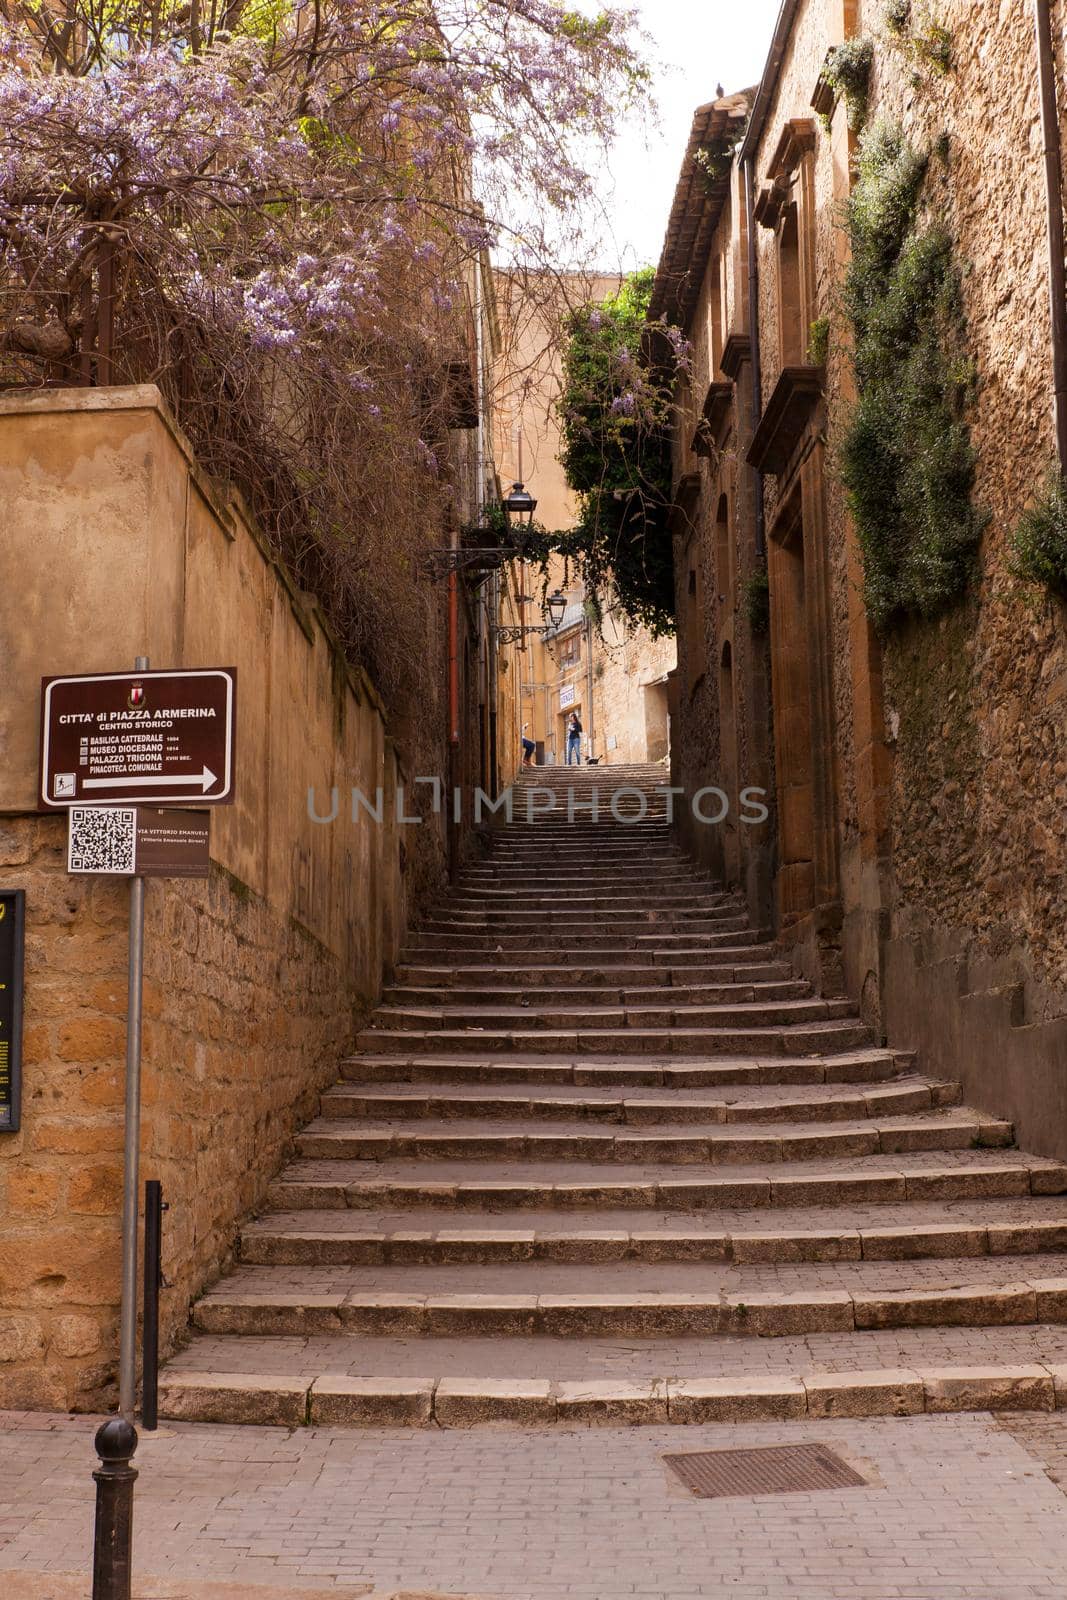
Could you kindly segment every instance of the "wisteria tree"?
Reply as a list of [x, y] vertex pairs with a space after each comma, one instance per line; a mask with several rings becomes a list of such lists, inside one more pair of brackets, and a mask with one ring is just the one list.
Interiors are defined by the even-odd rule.
[[[441, 516], [440, 448], [449, 424], [450, 376], [466, 341], [471, 265], [492, 248], [506, 253], [511, 269], [544, 275], [594, 196], [586, 158], [646, 92], [632, 15], [609, 7], [589, 16], [548, 0], [0, 0], [0, 379], [6, 382], [70, 381], [80, 372], [102, 381], [156, 381], [165, 392], [208, 470], [235, 482], [305, 581], [323, 592], [349, 643], [389, 690], [417, 674], [424, 614], [413, 577], [418, 555]], [[106, 354], [101, 353], [102, 318], [114, 321]]]

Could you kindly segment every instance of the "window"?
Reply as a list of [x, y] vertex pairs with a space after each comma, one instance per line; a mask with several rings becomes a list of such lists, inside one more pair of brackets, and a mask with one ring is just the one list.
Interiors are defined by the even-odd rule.
[[686, 676], [691, 693], [704, 676], [705, 668], [703, 601], [703, 588], [699, 568], [694, 557], [688, 573], [685, 643], [686, 653]]
[[716, 525], [716, 582], [718, 598], [728, 612], [733, 610], [732, 570], [729, 505], [726, 494], [720, 497], [717, 510]]
[[802, 364], [805, 352], [805, 333], [802, 303], [798, 217], [796, 204], [791, 204], [784, 210], [779, 236], [779, 291], [781, 359], [783, 366]]
[[576, 630], [560, 641], [558, 647], [558, 659], [560, 667], [568, 667], [578, 664], [581, 659], [581, 632]]

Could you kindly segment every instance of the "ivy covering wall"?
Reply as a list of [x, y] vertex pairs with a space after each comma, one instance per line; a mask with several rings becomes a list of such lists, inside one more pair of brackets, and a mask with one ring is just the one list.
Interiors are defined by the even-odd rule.
[[852, 326], [859, 399], [842, 442], [840, 463], [863, 555], [866, 606], [882, 632], [906, 616], [933, 617], [955, 601], [968, 585], [984, 520], [972, 501], [976, 462], [965, 414], [975, 386], [951, 237], [945, 227], [924, 212], [923, 199], [931, 158], [910, 146], [899, 129], [883, 120], [867, 130], [860, 141], [856, 180], [846, 213], [853, 255], [844, 290], [845, 309]]

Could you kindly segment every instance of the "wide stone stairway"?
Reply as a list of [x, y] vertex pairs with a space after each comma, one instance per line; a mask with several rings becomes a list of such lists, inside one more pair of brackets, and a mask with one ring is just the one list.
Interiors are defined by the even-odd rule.
[[959, 1084], [930, 1081], [910, 1055], [878, 1046], [846, 1001], [815, 998], [746, 919], [742, 903], [702, 875], [671, 841], [660, 768], [539, 769], [516, 788], [515, 821], [495, 831], [491, 850], [410, 936], [394, 982], [269, 1194], [269, 1208], [241, 1231], [238, 1266], [194, 1306], [192, 1341], [165, 1370], [160, 1411], [171, 1418], [289, 1424], [676, 1423], [1067, 1406], [1067, 1178], [1064, 1165], [1016, 1151], [1010, 1124], [962, 1105]]

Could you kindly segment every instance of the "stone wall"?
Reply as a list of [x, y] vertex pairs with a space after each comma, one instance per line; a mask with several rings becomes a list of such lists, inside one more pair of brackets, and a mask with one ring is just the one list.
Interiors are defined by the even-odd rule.
[[[743, 192], [736, 170], [709, 231], [705, 253], [692, 265], [700, 283], [685, 330], [692, 346], [691, 370], [682, 385], [672, 461], [675, 490], [674, 539], [678, 665], [671, 679], [671, 781], [690, 797], [706, 786], [720, 787], [729, 797], [730, 812], [719, 825], [699, 824], [684, 799], [677, 810], [680, 837], [691, 854], [730, 887], [744, 890], [754, 926], [768, 927], [772, 914], [771, 888], [775, 846], [773, 765], [769, 737], [766, 631], [752, 625], [747, 600], [751, 584], [764, 565], [754, 541], [754, 481], [745, 456], [753, 431], [751, 365], [748, 358], [746, 256]], [[714, 385], [728, 385], [730, 392], [698, 449], [694, 446], [706, 400]], [[770, 818], [759, 826], [740, 819], [753, 813], [740, 802], [742, 790], [760, 789]]]
[[[11, 609], [0, 674], [0, 885], [26, 889], [27, 923], [23, 1121], [19, 1134], [0, 1134], [0, 1205], [6, 1246], [0, 1272], [0, 1406], [101, 1406], [111, 1397], [117, 1349], [128, 897], [123, 880], [67, 876], [64, 819], [34, 813], [40, 675], [116, 669], [147, 653], [154, 667], [238, 667], [237, 803], [213, 810], [211, 878], [147, 883], [142, 1178], [161, 1178], [167, 1202], [162, 1333], [168, 1347], [180, 1335], [191, 1299], [226, 1263], [237, 1221], [260, 1201], [362, 1015], [375, 1001], [407, 920], [412, 878], [424, 888], [441, 882], [443, 851], [439, 825], [398, 828], [392, 803], [402, 774], [372, 685], [345, 665], [316, 609], [268, 556], [238, 506], [221, 500], [201, 475], [154, 388], [62, 391], [0, 399], [0, 495], [5, 506], [4, 582], [20, 599]], [[385, 797], [385, 824], [348, 821], [350, 786]], [[337, 821], [319, 826], [308, 816], [309, 785], [321, 815], [329, 815], [331, 788], [340, 790]]]
[[[756, 191], [763, 432], [779, 429], [763, 470], [770, 565], [773, 704], [760, 708], [757, 670], [735, 676], [732, 700], [742, 770], [770, 720], [778, 748], [771, 781], [782, 795], [805, 760], [812, 768], [813, 890], [804, 904], [786, 882], [791, 846], [784, 816], [760, 864], [771, 879], [771, 920], [795, 967], [826, 991], [842, 987], [891, 1044], [918, 1049], [926, 1069], [961, 1078], [975, 1104], [1014, 1120], [1021, 1142], [1051, 1154], [1067, 1154], [1067, 755], [1067, 606], [1012, 576], [1010, 536], [1054, 459], [1043, 161], [1031, 9], [955, 0], [913, 7], [909, 43], [886, 28], [884, 0], [800, 0], [780, 13], [777, 64], [765, 79], [749, 135]], [[972, 361], [976, 379], [969, 419], [978, 460], [975, 500], [989, 518], [966, 597], [935, 621], [908, 621], [875, 638], [863, 605], [861, 556], [835, 461], [855, 396], [850, 340], [838, 290], [849, 259], [843, 215], [857, 143], [840, 101], [823, 121], [811, 104], [827, 50], [846, 36], [867, 33], [875, 43], [868, 120], [887, 117], [932, 156], [925, 188], [926, 214], [952, 233], [968, 333], [948, 355]], [[680, 394], [675, 456], [679, 666], [675, 681], [676, 782], [711, 781], [728, 756], [728, 703], [710, 673], [728, 641], [739, 663], [745, 644], [718, 577], [716, 506], [724, 495], [733, 516], [735, 570], [743, 572], [758, 536], [743, 463], [751, 433], [739, 414], [747, 392], [743, 363], [707, 456], [691, 448], [707, 383], [718, 377], [706, 330], [714, 283], [725, 283], [725, 331], [749, 331], [738, 265], [744, 249], [738, 166], [713, 237], [689, 265], [703, 283], [691, 320], [695, 370]], [[782, 337], [799, 296], [781, 263], [782, 215], [794, 203], [800, 212], [801, 343], [787, 356]], [[783, 366], [805, 366], [820, 390], [801, 425], [774, 404]], [[803, 339], [816, 319], [829, 319], [828, 356], [820, 372]], [[951, 47], [947, 71], [922, 50], [924, 33], [942, 27]], [[803, 750], [789, 731], [798, 700], [806, 702]], [[712, 864], [733, 876], [725, 838], [711, 849]], [[801, 604], [788, 588], [802, 539]], [[694, 625], [685, 622], [693, 573], [701, 596]]]
[[[936, 624], [902, 627], [885, 642], [886, 721], [893, 740], [891, 928], [885, 951], [885, 1021], [893, 1042], [918, 1045], [935, 1064], [955, 1060], [973, 1097], [1015, 1119], [1026, 1145], [1062, 1155], [1067, 1146], [1067, 753], [1067, 606], [1045, 593], [1027, 589], [1009, 572], [1011, 534], [1054, 458], [1044, 181], [1032, 9], [944, 0], [931, 17], [949, 31], [951, 70], [934, 71], [885, 31], [881, 5], [865, 4], [861, 24], [876, 40], [872, 112], [897, 122], [916, 145], [931, 150], [947, 137], [947, 165], [934, 157], [925, 189], [930, 214], [946, 222], [954, 238], [963, 291], [968, 357], [975, 363], [977, 390], [970, 420], [979, 463], [975, 499], [989, 513], [976, 579], [966, 601]], [[1060, 105], [1067, 105], [1067, 84], [1060, 75]]]

